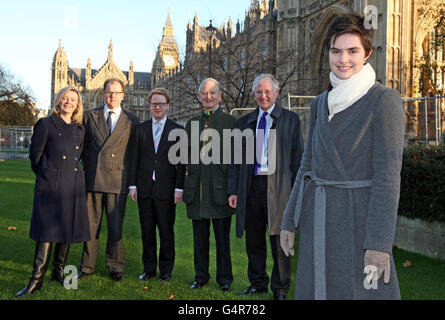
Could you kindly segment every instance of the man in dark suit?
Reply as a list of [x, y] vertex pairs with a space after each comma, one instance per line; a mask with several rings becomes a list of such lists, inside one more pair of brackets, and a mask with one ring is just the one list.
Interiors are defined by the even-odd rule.
[[173, 130], [184, 130], [184, 128], [166, 117], [170, 106], [170, 98], [167, 90], [163, 88], [156, 88], [149, 94], [150, 109], [152, 118], [136, 126], [135, 145], [133, 149], [129, 195], [133, 201], [137, 201], [138, 205], [142, 236], [143, 251], [142, 258], [144, 270], [138, 279], [143, 280], [155, 277], [158, 263], [157, 254], [156, 227], [158, 227], [160, 238], [159, 267], [160, 275], [158, 280], [165, 281], [170, 280], [175, 258], [175, 249], [174, 226], [176, 204], [182, 200], [183, 189], [185, 174], [185, 164], [172, 164], [169, 158], [169, 150], [177, 142], [168, 140], [169, 133]]
[[297, 114], [281, 107], [275, 103], [279, 93], [279, 83], [272, 75], [262, 74], [255, 79], [253, 86], [258, 108], [252, 112], [240, 118], [236, 127], [241, 130], [252, 130], [255, 141], [255, 163], [247, 163], [247, 154], [254, 150], [246, 150], [248, 144], [243, 144], [244, 150], [234, 150], [242, 153], [245, 160], [239, 165], [233, 165], [229, 168], [228, 181], [229, 205], [237, 210], [237, 236], [241, 237], [246, 230], [246, 249], [248, 256], [248, 275], [251, 286], [241, 293], [247, 295], [268, 292], [269, 277], [266, 270], [267, 247], [265, 237], [268, 228], [272, 254], [274, 262], [271, 279], [271, 288], [274, 293], [274, 299], [279, 300], [285, 299], [290, 283], [290, 258], [286, 257], [280, 245], [280, 228], [283, 215], [299, 166], [303, 151], [303, 140], [300, 127], [300, 121]]
[[104, 208], [107, 217], [108, 229], [108, 237], [106, 249], [106, 264], [112, 279], [116, 281], [122, 280], [125, 261], [122, 240], [122, 233], [128, 190], [128, 178], [131, 143], [133, 139], [135, 125], [140, 122], [138, 118], [121, 107], [121, 103], [124, 98], [124, 83], [119, 79], [112, 78], [104, 82], [104, 95], [105, 105], [86, 112], [84, 116], [85, 136], [85, 144], [82, 155], [85, 172], [87, 195], [87, 203], [91, 235], [91, 240], [84, 243], [79, 279], [94, 273], [98, 248], [100, 228]]

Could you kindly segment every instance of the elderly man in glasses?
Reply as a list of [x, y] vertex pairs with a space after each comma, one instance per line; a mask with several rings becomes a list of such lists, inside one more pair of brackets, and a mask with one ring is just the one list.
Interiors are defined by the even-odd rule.
[[[290, 282], [291, 261], [290, 257], [286, 257], [280, 245], [280, 228], [284, 212], [300, 163], [303, 151], [303, 140], [300, 127], [300, 121], [297, 114], [281, 107], [276, 102], [280, 92], [278, 82], [272, 74], [260, 74], [254, 81], [252, 89], [258, 106], [255, 110], [239, 119], [236, 127], [242, 131], [251, 129], [255, 138], [255, 156], [252, 164], [244, 160], [240, 165], [235, 164], [230, 167], [228, 178], [229, 205], [237, 210], [236, 234], [240, 238], [246, 230], [246, 249], [248, 257], [248, 275], [251, 285], [240, 294], [249, 295], [268, 292], [269, 278], [266, 269], [267, 246], [266, 241], [266, 232], [268, 231], [272, 255], [274, 262], [271, 277], [270, 286], [276, 300], [285, 300]], [[243, 149], [243, 153], [250, 152]]]
[[[184, 188], [184, 201], [187, 206], [187, 212], [188, 218], [192, 219], [194, 240], [194, 254], [195, 280], [191, 286], [192, 289], [198, 289], [207, 284], [210, 278], [209, 269], [209, 249], [210, 225], [212, 224], [215, 237], [216, 249], [216, 279], [222, 291], [229, 291], [233, 280], [230, 250], [230, 233], [233, 211], [227, 204], [227, 193], [226, 189], [228, 164], [224, 164], [222, 150], [224, 129], [234, 129], [236, 118], [224, 112], [220, 104], [222, 97], [221, 85], [215, 79], [209, 78], [203, 80], [199, 87], [198, 93], [202, 108], [201, 114], [189, 120], [186, 125], [186, 130], [189, 137], [189, 156], [193, 158], [192, 154], [198, 145], [200, 155], [198, 163], [189, 160]], [[200, 143], [199, 139], [206, 133], [217, 133], [217, 137], [204, 137]], [[197, 127], [199, 135], [193, 134]]]

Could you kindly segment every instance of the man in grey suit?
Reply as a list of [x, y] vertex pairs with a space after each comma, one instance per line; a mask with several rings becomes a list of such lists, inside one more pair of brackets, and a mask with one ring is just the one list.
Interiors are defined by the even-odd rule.
[[119, 79], [112, 78], [104, 82], [104, 97], [105, 105], [88, 111], [84, 114], [85, 139], [82, 157], [84, 165], [87, 194], [87, 201], [91, 240], [84, 243], [79, 279], [94, 273], [99, 241], [100, 228], [104, 209], [106, 214], [108, 227], [108, 237], [106, 249], [106, 264], [112, 279], [116, 281], [122, 280], [125, 261], [122, 240], [123, 219], [124, 219], [128, 189], [128, 178], [131, 143], [136, 124], [140, 122], [137, 117], [122, 108], [121, 103], [124, 98], [124, 83]]

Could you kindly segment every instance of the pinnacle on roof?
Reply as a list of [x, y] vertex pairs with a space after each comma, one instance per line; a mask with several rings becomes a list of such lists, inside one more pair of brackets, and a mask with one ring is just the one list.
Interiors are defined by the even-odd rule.
[[168, 15], [167, 20], [165, 24], [166, 27], [173, 27], [171, 20], [170, 12], [170, 8], [168, 11]]

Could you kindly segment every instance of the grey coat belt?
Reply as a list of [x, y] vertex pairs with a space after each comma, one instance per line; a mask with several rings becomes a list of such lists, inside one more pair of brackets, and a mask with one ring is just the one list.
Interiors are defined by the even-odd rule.
[[312, 170], [303, 175], [298, 194], [294, 218], [295, 227], [297, 228], [299, 222], [303, 199], [303, 193], [305, 184], [311, 179], [316, 185], [314, 204], [314, 291], [314, 298], [317, 300], [326, 300], [326, 230], [326, 193], [325, 186], [329, 186], [346, 189], [372, 187], [372, 180], [338, 181], [330, 181], [319, 178], [316, 175]]

